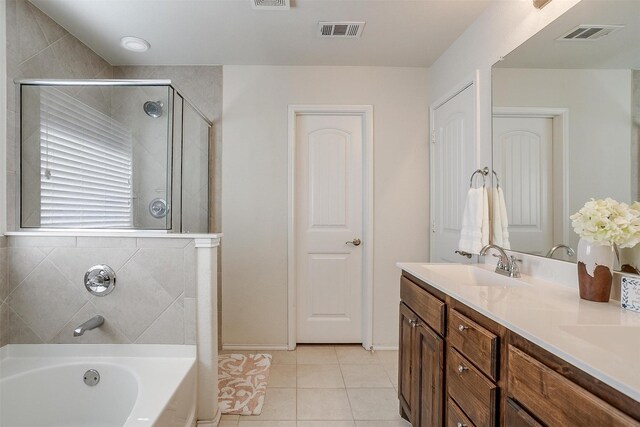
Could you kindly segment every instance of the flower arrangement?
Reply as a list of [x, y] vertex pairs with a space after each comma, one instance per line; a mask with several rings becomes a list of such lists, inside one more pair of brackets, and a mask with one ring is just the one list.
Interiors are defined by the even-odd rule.
[[633, 247], [640, 242], [640, 202], [635, 202], [630, 206], [625, 203], [618, 202], [610, 198], [596, 200], [591, 198], [577, 213], [570, 216], [574, 230], [580, 237], [598, 245], [615, 245], [621, 248], [628, 248]]

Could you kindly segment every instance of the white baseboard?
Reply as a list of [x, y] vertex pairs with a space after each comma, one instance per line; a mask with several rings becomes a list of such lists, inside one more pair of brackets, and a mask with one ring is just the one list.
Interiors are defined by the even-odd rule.
[[[280, 345], [275, 344], [271, 345], [247, 344], [223, 344], [222, 348], [226, 351], [228, 350], [243, 351], [285, 351], [289, 350], [288, 345], [284, 344]], [[373, 345], [373, 351], [378, 350], [382, 351], [389, 350], [398, 350], [398, 346]]]
[[397, 346], [391, 346], [377, 345], [373, 345], [373, 349], [374, 351], [377, 350], [383, 351], [390, 350], [394, 350], [396, 351], [400, 348]]
[[196, 427], [218, 427], [222, 415], [220, 410], [218, 407], [218, 409], [215, 416], [213, 420], [198, 420], [196, 423]]
[[284, 351], [288, 350], [287, 344], [282, 344], [278, 345], [278, 344], [269, 345], [247, 344], [223, 344], [222, 348], [225, 350], [248, 351], [254, 351], [252, 350], [263, 351], [269, 351], [267, 350], [276, 351], [280, 351], [284, 350]]

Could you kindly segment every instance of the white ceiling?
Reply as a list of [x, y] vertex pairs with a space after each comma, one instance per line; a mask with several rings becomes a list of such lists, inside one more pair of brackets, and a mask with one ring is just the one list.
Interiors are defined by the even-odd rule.
[[[573, 68], [588, 69], [640, 69], [640, 0], [583, 0], [509, 54], [497, 66], [503, 68], [546, 68], [569, 69]], [[557, 41], [556, 39], [581, 24], [598, 25], [626, 25], [623, 29], [599, 40], [591, 41]]]
[[[38, 7], [113, 65], [186, 64], [321, 65], [430, 66], [446, 49], [482, 12], [492, 0], [293, 0], [289, 11], [260, 11], [251, 9], [250, 0], [30, 0]], [[367, 21], [361, 39], [322, 39], [316, 35], [318, 21], [334, 20]], [[119, 38], [131, 35], [149, 40], [152, 48], [147, 52], [138, 54], [125, 51], [119, 45]]]

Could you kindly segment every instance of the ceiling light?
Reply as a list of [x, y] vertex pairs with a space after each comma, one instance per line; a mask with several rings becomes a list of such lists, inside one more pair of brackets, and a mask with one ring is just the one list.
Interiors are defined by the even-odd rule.
[[125, 36], [127, 37], [122, 37], [120, 43], [122, 47], [130, 51], [137, 52], [143, 52], [147, 51], [150, 47], [150, 43], [141, 38], [137, 37], [129, 36]]

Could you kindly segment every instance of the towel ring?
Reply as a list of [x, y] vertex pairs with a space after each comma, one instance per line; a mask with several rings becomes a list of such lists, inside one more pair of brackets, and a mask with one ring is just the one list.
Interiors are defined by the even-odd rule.
[[472, 173], [470, 180], [470, 188], [473, 188], [473, 183], [474, 177], [479, 173], [482, 177], [482, 187], [486, 187], [486, 178], [484, 178], [488, 175], [489, 171], [488, 167], [485, 166], [485, 167], [481, 169], [478, 169]]
[[492, 172], [496, 179], [496, 188], [500, 188], [500, 183], [499, 178], [497, 174], [493, 169]]

